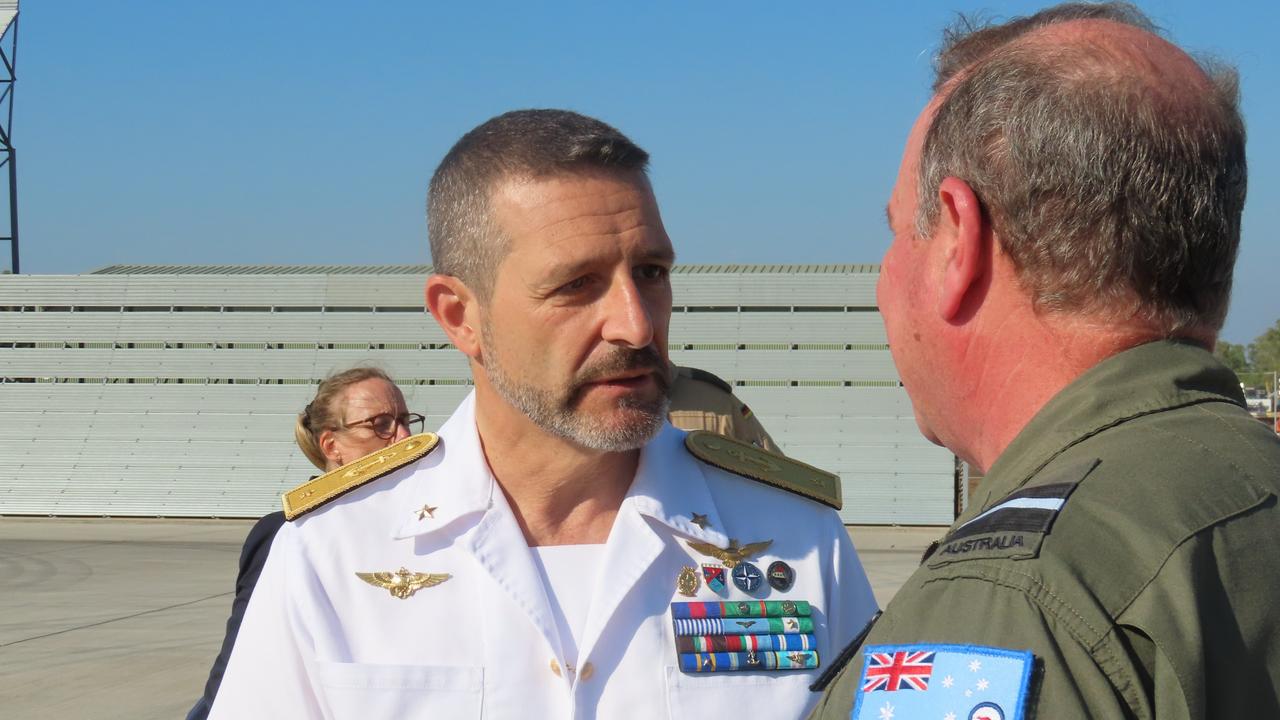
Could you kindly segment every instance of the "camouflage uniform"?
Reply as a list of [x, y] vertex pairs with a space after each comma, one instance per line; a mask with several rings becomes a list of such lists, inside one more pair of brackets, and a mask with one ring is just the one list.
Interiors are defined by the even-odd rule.
[[731, 385], [710, 372], [694, 368], [677, 367], [671, 389], [670, 422], [683, 430], [706, 430], [730, 437], [773, 452], [781, 452], [747, 405], [733, 395]]

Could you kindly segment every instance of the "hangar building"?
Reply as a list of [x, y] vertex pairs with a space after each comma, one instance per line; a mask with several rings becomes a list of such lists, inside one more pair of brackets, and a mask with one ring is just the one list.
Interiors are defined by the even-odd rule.
[[[167, 266], [127, 265], [75, 276], [3, 276], [0, 285], [0, 515], [251, 517], [279, 508], [279, 493], [306, 480], [315, 470], [294, 446], [292, 425], [321, 378], [357, 363], [376, 362], [401, 385], [411, 410], [427, 415], [428, 430], [436, 429], [469, 390], [469, 367], [423, 308], [423, 285], [430, 266]], [[674, 308], [669, 341], [672, 361], [712, 371], [733, 384], [787, 454], [841, 475], [845, 522], [861, 524], [950, 524], [958, 487], [955, 457], [921, 437], [892, 363], [874, 296], [877, 265], [684, 265], [673, 272]]]

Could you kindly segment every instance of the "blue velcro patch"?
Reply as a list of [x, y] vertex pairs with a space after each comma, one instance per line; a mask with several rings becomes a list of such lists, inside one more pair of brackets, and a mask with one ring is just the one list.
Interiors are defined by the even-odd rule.
[[1020, 720], [1024, 719], [1034, 655], [1030, 652], [969, 645], [912, 644], [868, 646], [864, 648], [865, 660], [850, 720], [905, 720], [919, 718], [943, 720]]

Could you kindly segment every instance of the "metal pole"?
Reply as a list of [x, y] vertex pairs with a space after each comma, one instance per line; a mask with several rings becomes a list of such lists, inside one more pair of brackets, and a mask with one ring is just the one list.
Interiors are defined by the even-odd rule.
[[9, 193], [11, 236], [11, 268], [14, 275], [20, 274], [19, 255], [17, 185], [16, 162], [16, 151], [12, 145], [13, 102], [16, 91], [16, 62], [18, 26], [19, 16], [15, 15], [11, 24], [12, 56], [9, 60], [9, 68], [11, 81], [8, 89], [10, 93], [7, 120], [5, 126], [6, 138], [9, 154]]
[[19, 260], [18, 217], [16, 164], [16, 150], [10, 147], [9, 152], [10, 157], [8, 165], [9, 175], [9, 191], [11, 238], [11, 262], [12, 272], [15, 276], [20, 273]]
[[1280, 373], [1276, 373], [1275, 370], [1271, 370], [1271, 429], [1276, 431], [1277, 436], [1280, 436], [1280, 411], [1277, 411], [1277, 405], [1280, 405], [1280, 386], [1276, 386], [1276, 375]]

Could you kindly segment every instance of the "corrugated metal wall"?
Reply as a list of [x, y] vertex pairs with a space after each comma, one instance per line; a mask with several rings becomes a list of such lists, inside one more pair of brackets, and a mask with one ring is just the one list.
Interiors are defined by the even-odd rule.
[[[280, 492], [306, 479], [314, 470], [292, 443], [293, 415], [310, 399], [316, 379], [359, 362], [377, 362], [399, 380], [413, 410], [427, 411], [429, 428], [437, 428], [467, 391], [468, 366], [422, 309], [422, 273], [362, 275], [347, 268], [336, 274], [160, 274], [0, 277], [0, 486], [0, 514], [251, 516], [276, 508]], [[845, 490], [845, 520], [852, 523], [946, 524], [952, 520], [954, 458], [920, 437], [893, 367], [874, 302], [875, 270], [856, 266], [794, 269], [693, 266], [673, 275], [675, 305], [670, 340], [673, 361], [710, 370], [733, 383], [788, 454], [841, 474]]]

